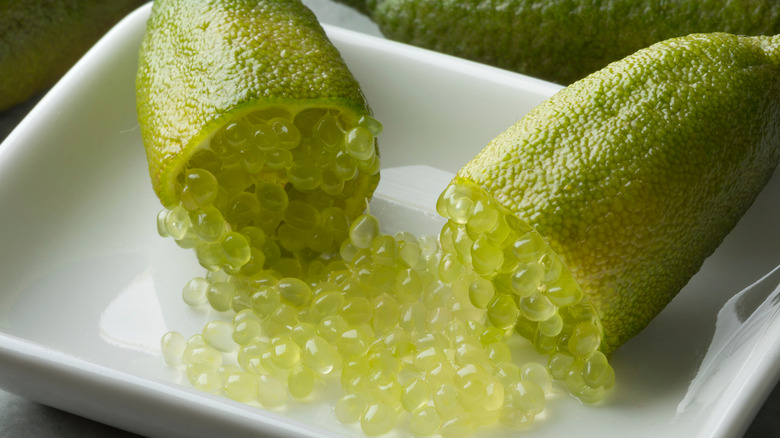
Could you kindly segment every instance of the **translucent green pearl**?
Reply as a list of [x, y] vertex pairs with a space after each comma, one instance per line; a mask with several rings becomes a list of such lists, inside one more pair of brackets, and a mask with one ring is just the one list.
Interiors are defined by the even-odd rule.
[[471, 303], [476, 307], [481, 309], [485, 309], [494, 297], [495, 293], [493, 285], [489, 280], [479, 277], [469, 285], [469, 298]]
[[191, 306], [198, 306], [207, 302], [206, 294], [211, 285], [206, 279], [199, 277], [195, 277], [186, 284], [182, 291], [182, 297], [185, 303]]
[[584, 322], [586, 323], [578, 323], [574, 328], [568, 342], [569, 351], [576, 356], [584, 356], [596, 351], [600, 344], [601, 340], [601, 335], [600, 331], [597, 327], [590, 323]]
[[369, 160], [374, 154], [374, 138], [368, 130], [362, 127], [357, 127], [352, 129], [345, 134], [345, 149], [348, 154], [357, 160]]
[[195, 210], [198, 208], [212, 203], [216, 198], [219, 185], [215, 176], [205, 169], [192, 168], [184, 172], [184, 186], [182, 190], [181, 199], [182, 206], [190, 210]]
[[367, 408], [367, 404], [363, 396], [359, 394], [347, 394], [338, 400], [335, 406], [335, 415], [338, 420], [339, 421], [345, 424], [350, 424], [358, 422]]
[[443, 438], [452, 438], [467, 437], [472, 435], [476, 428], [476, 424], [471, 416], [464, 414], [460, 414], [443, 421], [440, 428], [440, 433]]
[[238, 322], [234, 321], [234, 330], [232, 335], [234, 342], [242, 346], [247, 345], [249, 342], [263, 334], [261, 322], [257, 319], [247, 319]]
[[373, 300], [373, 317], [371, 323], [375, 333], [379, 335], [385, 333], [397, 325], [400, 314], [400, 308], [398, 302], [391, 295], [383, 294]]
[[258, 395], [257, 400], [264, 406], [270, 408], [275, 408], [285, 405], [287, 401], [287, 390], [283, 381], [274, 376], [263, 374], [258, 377], [257, 393]]
[[554, 304], [559, 307], [571, 306], [577, 303], [582, 299], [583, 293], [574, 279], [567, 275], [562, 275], [558, 280], [552, 283], [547, 286], [547, 295], [549, 300]]
[[370, 116], [364, 115], [359, 118], [357, 122], [359, 126], [364, 128], [368, 130], [372, 136], [376, 137], [382, 132], [383, 128], [382, 123]]
[[322, 181], [322, 174], [317, 164], [312, 161], [294, 161], [287, 171], [287, 175], [290, 181], [297, 190], [304, 191], [312, 191], [321, 185]]
[[492, 230], [497, 225], [499, 214], [496, 210], [485, 201], [480, 200], [475, 203], [467, 223], [467, 231], [470, 235], [474, 235], [478, 236]]
[[273, 131], [277, 136], [279, 140], [279, 147], [287, 150], [295, 148], [300, 144], [301, 136], [296, 126], [289, 120], [282, 118], [274, 118], [269, 120], [268, 124]]
[[216, 320], [210, 322], [205, 325], [202, 331], [203, 339], [211, 346], [222, 352], [231, 352], [237, 350], [239, 346], [233, 341], [233, 326], [231, 322]]
[[397, 272], [395, 282], [395, 286], [396, 296], [401, 303], [414, 303], [419, 299], [420, 293], [423, 287], [423, 283], [419, 273], [417, 271], [410, 269], [404, 269]]
[[283, 214], [283, 219], [291, 226], [300, 231], [307, 231], [312, 230], [320, 223], [320, 215], [318, 210], [310, 204], [299, 201], [291, 201], [287, 207]]
[[205, 242], [214, 243], [218, 242], [222, 237], [226, 230], [226, 223], [220, 211], [212, 206], [206, 206], [193, 212], [192, 223], [192, 229], [199, 238]]
[[169, 366], [175, 366], [180, 364], [186, 347], [186, 341], [181, 333], [174, 331], [169, 331], [161, 338], [161, 352], [164, 362]]
[[192, 168], [196, 168], [205, 170], [209, 172], [213, 175], [221, 169], [222, 163], [219, 157], [210, 149], [197, 149], [189, 160], [189, 166]]
[[433, 406], [424, 406], [412, 415], [409, 424], [409, 428], [412, 433], [419, 436], [429, 436], [438, 433], [441, 421], [441, 417]]
[[444, 282], [449, 283], [453, 283], [462, 273], [464, 268], [462, 264], [454, 254], [445, 254], [442, 258], [439, 265], [438, 274], [439, 278]]
[[326, 114], [316, 123], [313, 134], [325, 145], [332, 148], [341, 144], [344, 135], [336, 119], [331, 114]]
[[363, 355], [367, 352], [372, 340], [372, 335], [366, 330], [361, 327], [344, 330], [339, 337], [336, 344], [340, 353], [345, 357], [351, 357]]
[[230, 303], [235, 293], [235, 286], [228, 282], [216, 282], [211, 285], [206, 294], [208, 302], [215, 311], [224, 312], [230, 310]]
[[337, 361], [336, 352], [332, 346], [323, 338], [319, 336], [315, 336], [306, 341], [303, 347], [303, 352], [302, 359], [304, 364], [311, 369], [316, 372], [323, 375], [329, 374], [334, 368]]
[[562, 317], [557, 313], [553, 313], [550, 317], [544, 320], [539, 322], [538, 327], [539, 332], [540, 332], [546, 336], [552, 337], [556, 336], [561, 333], [564, 323]]
[[184, 208], [180, 206], [175, 206], [168, 212], [165, 218], [165, 229], [168, 234], [176, 240], [180, 240], [184, 238], [191, 226], [191, 222], [188, 211]]
[[457, 389], [452, 385], [448, 383], [437, 386], [433, 393], [433, 401], [437, 412], [441, 418], [449, 418], [460, 410], [457, 395]]
[[256, 174], [263, 170], [265, 162], [265, 157], [263, 151], [260, 150], [254, 145], [249, 142], [246, 142], [234, 150], [234, 154], [243, 169], [250, 174]]
[[518, 303], [518, 307], [524, 317], [532, 321], [543, 321], [552, 317], [557, 312], [557, 307], [551, 303], [545, 294], [538, 292], [530, 295], [521, 297]]
[[471, 258], [475, 272], [481, 275], [490, 275], [500, 267], [503, 263], [503, 251], [499, 248], [491, 244], [483, 237], [481, 237], [475, 241], [471, 249]]
[[513, 251], [516, 258], [520, 261], [526, 263], [537, 261], [542, 254], [547, 251], [547, 244], [534, 232], [528, 232], [513, 242]]
[[380, 168], [380, 161], [377, 155], [373, 155], [372, 157], [367, 160], [361, 161], [357, 161], [357, 169], [367, 175], [375, 175], [379, 172]]
[[601, 351], [596, 351], [589, 355], [585, 360], [582, 376], [585, 383], [592, 388], [602, 386], [614, 377], [614, 373], [605, 355]]
[[355, 219], [350, 228], [349, 235], [350, 240], [355, 247], [363, 249], [369, 249], [373, 241], [379, 234], [379, 222], [375, 217], [367, 214], [364, 214]]
[[297, 365], [290, 373], [288, 377], [288, 389], [291, 395], [299, 399], [305, 398], [311, 395], [314, 389], [317, 379], [315, 372], [305, 365]]
[[250, 223], [260, 213], [260, 202], [254, 194], [247, 192], [240, 192], [229, 200], [228, 206], [225, 215], [226, 219], [237, 227], [241, 227]]
[[254, 133], [252, 137], [254, 145], [260, 150], [266, 152], [274, 150], [280, 146], [280, 139], [267, 123], [261, 122], [253, 124]]
[[557, 380], [562, 380], [566, 378], [569, 369], [574, 362], [574, 358], [570, 355], [562, 352], [557, 352], [549, 357], [547, 366], [552, 377]]
[[394, 370], [377, 369], [371, 371], [369, 378], [373, 384], [373, 395], [376, 400], [389, 406], [395, 408], [400, 406], [403, 388], [396, 378]]
[[335, 157], [332, 170], [337, 177], [344, 181], [348, 181], [353, 179], [357, 175], [358, 171], [357, 164], [354, 158], [353, 158], [344, 151], [339, 151]]
[[544, 391], [549, 393], [552, 389], [552, 378], [549, 369], [543, 365], [536, 362], [527, 362], [519, 367], [520, 377], [522, 381], [532, 382], [539, 386]]
[[328, 169], [321, 173], [320, 181], [320, 186], [323, 192], [327, 194], [332, 196], [336, 196], [340, 194], [344, 191], [345, 186], [344, 181], [336, 171]]
[[202, 371], [202, 365], [198, 364], [189, 364], [186, 368], [186, 373], [189, 380], [192, 385], [196, 390], [215, 393], [221, 389], [222, 383], [222, 379], [218, 376], [216, 372], [206, 371]]
[[374, 403], [369, 405], [361, 417], [360, 422], [361, 428], [364, 433], [369, 436], [373, 436], [382, 435], [391, 431], [395, 426], [397, 419], [397, 415], [394, 409], [386, 404], [382, 403]]
[[499, 364], [498, 364], [493, 368], [492, 373], [495, 378], [505, 386], [514, 383], [520, 379], [520, 371], [518, 366], [511, 362], [504, 362]]
[[488, 378], [485, 388], [486, 396], [484, 404], [482, 407], [487, 411], [496, 411], [503, 407], [505, 395], [504, 385], [496, 378]]
[[297, 278], [282, 278], [274, 286], [279, 292], [279, 296], [288, 303], [296, 307], [300, 307], [309, 303], [312, 293], [311, 289], [308, 284]]
[[257, 183], [255, 187], [255, 194], [258, 199], [263, 210], [281, 213], [286, 209], [289, 203], [288, 195], [282, 187], [277, 184], [266, 182]]
[[276, 366], [285, 369], [291, 369], [301, 361], [301, 349], [289, 336], [278, 336], [271, 339], [271, 358]]
[[493, 326], [503, 329], [508, 329], [514, 326], [519, 315], [519, 311], [513, 299], [508, 294], [497, 294], [494, 298], [492, 302], [488, 305], [487, 312], [488, 319]]
[[237, 357], [237, 361], [243, 370], [253, 372], [259, 369], [260, 360], [270, 349], [270, 344], [267, 340], [259, 338], [255, 338], [242, 347], [238, 350]]
[[294, 159], [292, 154], [289, 150], [279, 149], [274, 150], [270, 151], [265, 154], [265, 165], [269, 168], [275, 170], [282, 170], [287, 168], [292, 165]]
[[326, 291], [314, 297], [311, 303], [311, 309], [310, 316], [315, 322], [319, 322], [323, 317], [330, 316], [337, 314], [337, 313], [343, 304], [344, 298], [340, 292], [333, 290], [331, 291]]
[[239, 268], [248, 262], [251, 256], [251, 249], [248, 241], [243, 235], [237, 232], [231, 231], [224, 235], [221, 245], [223, 253], [229, 265], [234, 268]]
[[368, 323], [371, 319], [373, 315], [373, 307], [371, 303], [367, 298], [359, 296], [353, 296], [345, 300], [341, 310], [340, 315], [349, 323], [353, 325], [358, 325]]
[[392, 236], [384, 235], [376, 237], [372, 242], [370, 249], [374, 262], [384, 266], [393, 266], [397, 259], [397, 243]]
[[255, 312], [259, 315], [263, 316], [271, 314], [276, 309], [277, 309], [281, 301], [281, 298], [277, 289], [273, 287], [266, 286], [258, 289], [258, 291], [253, 294], [251, 298], [252, 306]]
[[230, 373], [224, 378], [224, 389], [227, 396], [234, 400], [242, 402], [248, 402], [253, 400], [256, 398], [258, 389], [258, 377], [252, 373], [242, 371]]
[[338, 315], [334, 315], [330, 316], [327, 316], [321, 319], [317, 327], [319, 335], [323, 337], [327, 341], [332, 344], [335, 344], [341, 336], [347, 329], [349, 325], [344, 318]]
[[543, 411], [545, 406], [545, 394], [541, 387], [530, 381], [521, 381], [507, 387], [509, 397], [511, 398], [512, 408], [529, 413], [537, 414]]
[[522, 297], [530, 296], [538, 291], [544, 276], [544, 269], [542, 265], [536, 262], [531, 262], [523, 265], [521, 264], [512, 275], [511, 282], [512, 291], [516, 294]]

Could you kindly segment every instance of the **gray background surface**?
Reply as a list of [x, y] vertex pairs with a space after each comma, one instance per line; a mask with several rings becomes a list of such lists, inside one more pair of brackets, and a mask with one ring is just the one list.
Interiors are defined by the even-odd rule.
[[[110, 427], [60, 410], [54, 409], [0, 390], [0, 437], [40, 437], [85, 438], [110, 436], [115, 437], [133, 437], [137, 435]], [[378, 29], [368, 19], [341, 5], [327, 0], [303, 0], [315, 13], [321, 22], [335, 25], [370, 34], [380, 36]], [[745, 434], [744, 438], [780, 437], [780, 384], [774, 389]], [[34, 105], [38, 97], [24, 104], [0, 113], [0, 140], [4, 139], [7, 135]]]

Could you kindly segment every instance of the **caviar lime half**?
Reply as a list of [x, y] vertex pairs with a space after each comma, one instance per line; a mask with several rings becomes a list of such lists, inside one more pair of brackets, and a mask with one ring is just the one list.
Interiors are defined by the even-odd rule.
[[[473, 183], [543, 236], [593, 306], [603, 328], [601, 350], [609, 353], [637, 334], [660, 312], [688, 281], [746, 211], [774, 171], [780, 157], [780, 37], [744, 37], [727, 34], [696, 34], [659, 43], [617, 62], [560, 91], [492, 141], [478, 156], [460, 170], [454, 184]], [[539, 325], [535, 336], [546, 334]]]
[[382, 127], [372, 116], [358, 85], [312, 13], [298, 1], [155, 1], [141, 48], [136, 85], [138, 116], [154, 189], [165, 208], [157, 220], [162, 234], [172, 236], [180, 246], [194, 249], [203, 267], [252, 274], [266, 267], [294, 273], [299, 260], [338, 250], [339, 242], [346, 237], [349, 220], [362, 212], [378, 181], [379, 160], [375, 139]]

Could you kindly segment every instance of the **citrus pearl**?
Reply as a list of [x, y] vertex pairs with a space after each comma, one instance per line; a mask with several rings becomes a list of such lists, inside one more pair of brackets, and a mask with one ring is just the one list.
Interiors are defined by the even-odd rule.
[[383, 403], [373, 403], [367, 407], [360, 419], [361, 430], [368, 436], [375, 436], [384, 434], [390, 432], [396, 424], [397, 418], [397, 414], [393, 408]]
[[374, 140], [372, 135], [367, 129], [360, 127], [356, 127], [345, 134], [345, 149], [348, 154], [357, 160], [369, 160], [374, 154]]
[[294, 148], [300, 144], [301, 138], [300, 132], [298, 130], [292, 122], [283, 118], [274, 118], [269, 120], [268, 124], [273, 132], [275, 133], [279, 140], [279, 147], [289, 150]]
[[161, 352], [165, 363], [169, 366], [175, 366], [181, 363], [183, 354], [186, 347], [186, 341], [180, 332], [170, 331], [163, 336], [161, 340]]
[[349, 236], [350, 240], [355, 247], [358, 248], [366, 249], [370, 247], [373, 241], [379, 234], [379, 222], [374, 216], [368, 215], [361, 215], [353, 222], [350, 228]]

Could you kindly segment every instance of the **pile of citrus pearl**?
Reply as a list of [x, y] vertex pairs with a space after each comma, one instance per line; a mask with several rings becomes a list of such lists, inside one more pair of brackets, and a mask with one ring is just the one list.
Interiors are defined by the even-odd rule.
[[[312, 214], [333, 242], [311, 247], [316, 232], [304, 235], [301, 224], [308, 214], [290, 213], [291, 200], [274, 230], [261, 221], [235, 222], [228, 208], [222, 237], [209, 242], [222, 250], [203, 249], [199, 215], [216, 201], [203, 204], [200, 189], [189, 189], [186, 177], [180, 205], [163, 212], [158, 219], [161, 234], [175, 236], [180, 245], [195, 233], [200, 243], [193, 245], [208, 274], [188, 281], [182, 293], [185, 302], [193, 306], [209, 306], [222, 314], [189, 339], [174, 330], [162, 336], [162, 353], [166, 363], [182, 370], [193, 387], [277, 411], [295, 403], [316, 401], [339, 389], [333, 402], [335, 418], [373, 437], [396, 429], [420, 436], [462, 437], [495, 423], [517, 428], [527, 424], [544, 411], [547, 399], [553, 392], [553, 380], [559, 380], [576, 396], [585, 402], [597, 402], [614, 382], [614, 373], [599, 348], [601, 328], [594, 311], [562, 263], [537, 233], [471, 183], [457, 178], [440, 197], [436, 208], [447, 221], [438, 239], [406, 233], [382, 234], [378, 220], [368, 213], [349, 221], [342, 208], [338, 222], [324, 219], [332, 204]], [[252, 254], [238, 257], [230, 237], [250, 242], [250, 254], [278, 240], [277, 261]], [[520, 340], [550, 358], [547, 364], [519, 360], [515, 346]], [[311, 251], [306, 255], [299, 245], [291, 249], [281, 228], [294, 227]], [[216, 190], [231, 192], [229, 180], [223, 184], [224, 174], [203, 165], [190, 168], [208, 172], [221, 182]], [[261, 202], [253, 214], [266, 208], [257, 188], [268, 181], [262, 180], [235, 195], [250, 193]], [[183, 233], [175, 234], [180, 215], [190, 221]], [[285, 193], [307, 194], [289, 183]], [[221, 254], [213, 264], [210, 252]], [[297, 210], [310, 204], [301, 199]]]
[[179, 178], [180, 202], [161, 211], [157, 219], [159, 234], [174, 238], [179, 246], [194, 249], [201, 265], [210, 270], [220, 269], [233, 274], [253, 275], [267, 266], [291, 275], [301, 272], [299, 264], [290, 254], [335, 252], [347, 235], [349, 222], [346, 211], [360, 211], [365, 204], [362, 193], [378, 180], [379, 164], [374, 138], [381, 132], [382, 124], [367, 115], [356, 120], [337, 110], [317, 107], [294, 110], [290, 108], [273, 107], [248, 113], [230, 122], [194, 153]]
[[540, 234], [501, 205], [475, 184], [462, 178], [457, 178], [444, 190], [437, 203], [437, 212], [448, 220], [439, 237], [443, 253], [440, 276], [444, 282], [459, 282], [458, 276], [465, 269], [469, 269], [479, 276], [468, 285], [471, 302], [475, 307], [486, 310], [487, 322], [490, 326], [502, 329], [513, 329], [531, 342], [538, 353], [549, 356], [548, 367], [554, 379], [564, 381], [570, 392], [584, 402], [595, 402], [602, 399], [605, 391], [614, 384], [614, 372], [604, 354], [600, 350], [602, 329], [599, 318], [566, 267]]

